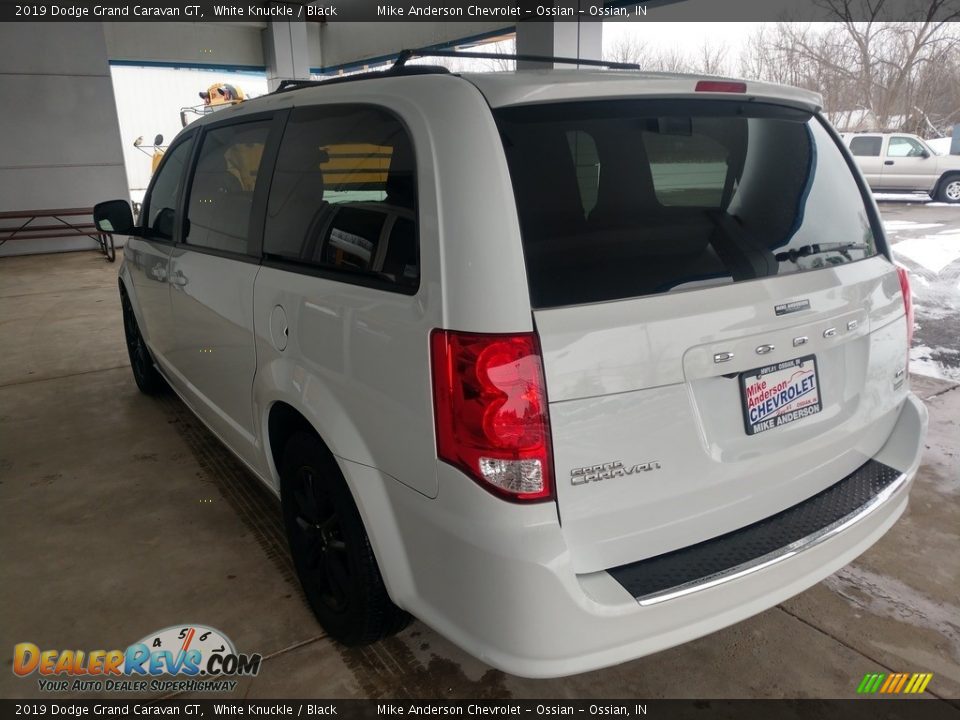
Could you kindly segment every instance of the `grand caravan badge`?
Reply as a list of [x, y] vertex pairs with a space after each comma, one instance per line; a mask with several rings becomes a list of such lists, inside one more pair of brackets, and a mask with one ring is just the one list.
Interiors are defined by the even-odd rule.
[[570, 471], [572, 485], [580, 485], [598, 481], [628, 476], [661, 469], [659, 461], [652, 461], [626, 466], [620, 460], [596, 465], [575, 468]]

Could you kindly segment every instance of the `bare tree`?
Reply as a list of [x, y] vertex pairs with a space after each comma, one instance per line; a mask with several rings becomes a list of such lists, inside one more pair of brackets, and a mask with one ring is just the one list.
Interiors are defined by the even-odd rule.
[[605, 53], [605, 60], [621, 63], [633, 63], [638, 65], [643, 69], [654, 69], [650, 67], [657, 62], [656, 54], [636, 36], [623, 36], [612, 46], [609, 52]]
[[645, 45], [636, 36], [624, 36], [617, 41], [605, 55], [605, 59], [617, 62], [638, 64], [642, 69], [657, 72], [714, 74], [729, 73], [728, 49], [726, 45], [707, 42], [697, 48], [693, 54], [688, 54], [676, 46], [663, 51], [658, 47]]
[[710, 75], [730, 74], [728, 58], [729, 49], [725, 44], [706, 41], [699, 49], [699, 62], [695, 69], [698, 72]]
[[835, 124], [844, 129], [904, 130], [926, 135], [946, 133], [960, 117], [960, 0], [916, 0], [916, 22], [890, 22], [886, 16], [894, 0], [814, 0], [835, 21], [815, 23], [784, 22], [760, 26], [734, 57], [725, 46], [708, 43], [687, 52], [676, 46], [663, 50], [647, 46], [635, 37], [623, 37], [609, 51], [607, 59], [638, 63], [643, 69], [711, 74], [730, 74], [735, 68], [739, 75], [816, 90], [824, 97], [824, 105]]
[[825, 28], [800, 23], [782, 23], [764, 44], [775, 65], [793, 75], [793, 84], [815, 88], [823, 93], [827, 106], [837, 110], [860, 110], [859, 116], [870, 129], [897, 129], [918, 130], [935, 116], [945, 123], [946, 108], [937, 106], [953, 102], [943, 97], [943, 90], [957, 83], [947, 72], [956, 66], [960, 43], [960, 29], [952, 22], [960, 19], [960, 10], [955, 0], [925, 0], [917, 22], [890, 22], [883, 20], [887, 0], [815, 0], [837, 20]]
[[[516, 69], [516, 61], [502, 58], [496, 58], [483, 61], [485, 71], [496, 72], [512, 71]], [[483, 48], [484, 51], [494, 53], [507, 55], [516, 54], [516, 39], [512, 38], [494, 43], [490, 46]]]

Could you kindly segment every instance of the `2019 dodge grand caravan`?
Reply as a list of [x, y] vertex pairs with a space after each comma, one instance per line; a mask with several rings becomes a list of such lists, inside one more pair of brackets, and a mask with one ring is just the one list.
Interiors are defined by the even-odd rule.
[[820, 99], [808, 92], [760, 83], [631, 72], [582, 70], [454, 75], [436, 68], [410, 67], [341, 81], [288, 83], [279, 91], [195, 122], [173, 141], [145, 197], [138, 225], [124, 201], [103, 202], [95, 212], [100, 227], [129, 235], [118, 283], [135, 382], [149, 394], [169, 384], [250, 471], [279, 495], [295, 563], [312, 610], [331, 637], [350, 645], [374, 641], [402, 627], [411, 613], [490, 665], [523, 676], [559, 676], [617, 663], [701, 636], [781, 602], [850, 562], [884, 534], [903, 511], [920, 456], [927, 413], [908, 388], [907, 364], [912, 322], [908, 277], [892, 263], [876, 208], [851, 156], [820, 114]]

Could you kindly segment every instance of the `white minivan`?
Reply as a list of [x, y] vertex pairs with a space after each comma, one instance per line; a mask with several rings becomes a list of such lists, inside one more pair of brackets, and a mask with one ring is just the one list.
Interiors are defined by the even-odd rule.
[[892, 262], [876, 207], [845, 146], [820, 114], [820, 98], [809, 92], [761, 83], [615, 70], [562, 70], [467, 74], [399, 63], [389, 71], [324, 82], [286, 82], [278, 91], [190, 124], [172, 143], [148, 191], [136, 226], [125, 201], [102, 203], [95, 212], [100, 227], [129, 235], [118, 282], [135, 382], [148, 394], [170, 386], [223, 443], [280, 497], [294, 561], [311, 607], [330, 636], [348, 645], [377, 641], [417, 617], [478, 658], [509, 673], [537, 677], [568, 675], [656, 652], [747, 618], [804, 590], [848, 563], [881, 538], [905, 509], [928, 417], [907, 386], [912, 306], [907, 275]]

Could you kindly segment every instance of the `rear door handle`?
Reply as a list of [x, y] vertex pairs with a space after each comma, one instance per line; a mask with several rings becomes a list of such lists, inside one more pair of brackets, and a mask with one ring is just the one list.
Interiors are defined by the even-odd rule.
[[895, 164], [893, 160], [887, 160], [883, 163], [886, 165], [891, 166]]

